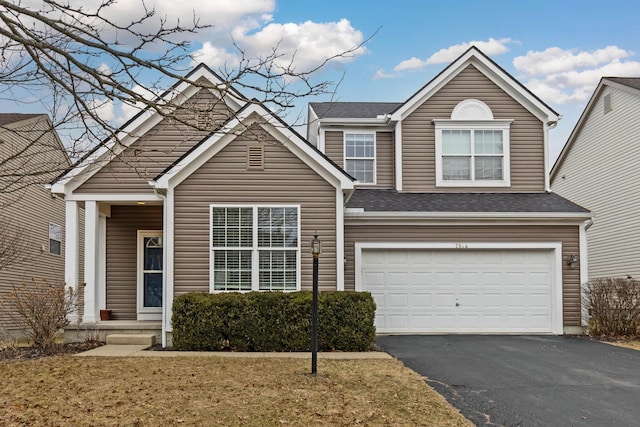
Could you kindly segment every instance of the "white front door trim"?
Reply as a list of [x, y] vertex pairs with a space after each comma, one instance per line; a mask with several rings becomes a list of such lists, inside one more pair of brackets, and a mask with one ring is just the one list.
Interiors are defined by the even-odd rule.
[[[162, 307], [144, 307], [144, 239], [147, 238], [158, 237], [163, 238], [163, 230], [138, 230], [137, 235], [137, 320], [162, 320]], [[164, 278], [165, 272], [164, 264], [162, 272]], [[164, 246], [163, 248], [163, 258], [164, 256]], [[164, 294], [163, 296], [163, 303], [164, 301]], [[163, 295], [165, 290], [163, 289]]]
[[403, 250], [420, 249], [474, 250], [489, 249], [547, 249], [553, 251], [553, 272], [552, 295], [552, 334], [563, 334], [562, 266], [562, 242], [416, 242], [356, 242], [355, 247], [355, 291], [363, 291], [362, 264], [362, 251], [368, 249], [399, 249]]

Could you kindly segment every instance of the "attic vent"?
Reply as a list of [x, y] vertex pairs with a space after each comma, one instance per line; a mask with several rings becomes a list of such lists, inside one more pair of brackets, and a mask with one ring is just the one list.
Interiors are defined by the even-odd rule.
[[264, 170], [264, 146], [253, 145], [255, 146], [247, 146], [247, 170]]
[[604, 97], [603, 103], [604, 105], [604, 112], [605, 114], [611, 111], [612, 109], [612, 94], [606, 94]]
[[196, 125], [198, 129], [203, 130], [207, 130], [211, 129], [212, 125], [212, 118], [209, 112], [205, 111], [198, 111], [196, 115], [196, 119], [197, 123]]

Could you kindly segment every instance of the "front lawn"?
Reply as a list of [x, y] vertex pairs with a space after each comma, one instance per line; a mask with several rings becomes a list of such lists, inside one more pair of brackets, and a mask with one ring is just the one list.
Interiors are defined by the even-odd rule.
[[0, 362], [0, 425], [112, 425], [155, 426], [159, 425], [324, 426], [379, 425], [398, 426], [468, 426], [472, 425], [434, 391], [415, 373], [394, 360], [318, 360], [318, 377], [309, 377], [310, 360], [288, 359], [243, 359], [210, 357], [144, 358], [82, 358], [60, 356], [24, 362]]

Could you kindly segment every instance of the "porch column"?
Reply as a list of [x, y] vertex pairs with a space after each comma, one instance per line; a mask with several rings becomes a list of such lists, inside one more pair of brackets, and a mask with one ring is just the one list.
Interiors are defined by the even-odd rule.
[[91, 323], [96, 322], [98, 318], [99, 302], [98, 294], [99, 272], [99, 244], [100, 240], [99, 213], [97, 201], [85, 201], [85, 266], [84, 270], [85, 276], [84, 311], [84, 322]]
[[[66, 201], [65, 202], [65, 285], [73, 289], [75, 294], [79, 291], [78, 287], [79, 275], [79, 235], [78, 231], [79, 225], [79, 216], [78, 201]], [[69, 320], [73, 323], [77, 322], [78, 318], [78, 313], [74, 313], [69, 316]]]

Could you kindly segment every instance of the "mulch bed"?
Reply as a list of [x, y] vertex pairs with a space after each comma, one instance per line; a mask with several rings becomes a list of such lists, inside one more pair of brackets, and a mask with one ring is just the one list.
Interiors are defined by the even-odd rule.
[[9, 347], [0, 349], [0, 362], [5, 361], [18, 361], [31, 360], [61, 355], [68, 355], [80, 353], [104, 345], [104, 343], [97, 341], [81, 341], [83, 342], [59, 344], [56, 348], [49, 352], [43, 352], [39, 349], [34, 347]]

